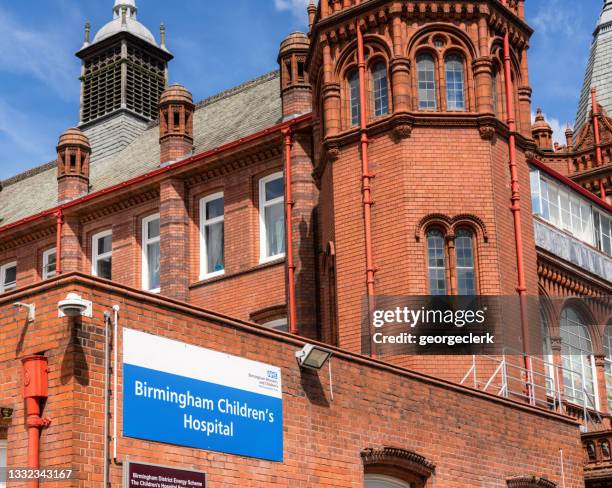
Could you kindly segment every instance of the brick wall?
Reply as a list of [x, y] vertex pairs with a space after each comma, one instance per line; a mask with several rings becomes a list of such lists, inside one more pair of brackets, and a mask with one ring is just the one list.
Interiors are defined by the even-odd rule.
[[[333, 400], [327, 373], [300, 372], [292, 354], [304, 343], [290, 336], [239, 322], [233, 323], [217, 315], [163, 298], [72, 274], [0, 298], [0, 404], [15, 407], [14, 417], [7, 429], [10, 466], [26, 465], [27, 442], [21, 396], [21, 356], [44, 351], [49, 360], [49, 396], [44, 412], [53, 422], [41, 435], [41, 465], [45, 467], [75, 465], [78, 481], [60, 486], [98, 487], [102, 479], [103, 371], [103, 312], [116, 303], [120, 306], [120, 325], [274, 365], [282, 368], [284, 423], [284, 462], [277, 463], [121, 437], [118, 446], [118, 458], [198, 469], [208, 472], [210, 486], [347, 487], [362, 487], [363, 469], [360, 453], [363, 449], [392, 446], [417, 452], [435, 464], [435, 487], [468, 487], [503, 486], [508, 476], [537, 475], [561, 484], [560, 448], [563, 452], [566, 488], [582, 487], [582, 455], [578, 427], [569, 419], [440, 381], [339, 350], [333, 358]], [[73, 290], [93, 301], [94, 318], [75, 323], [57, 317], [57, 301]], [[37, 320], [25, 325], [25, 316], [10, 305], [17, 300], [36, 304]], [[121, 467], [111, 466], [112, 486], [121, 486]]]

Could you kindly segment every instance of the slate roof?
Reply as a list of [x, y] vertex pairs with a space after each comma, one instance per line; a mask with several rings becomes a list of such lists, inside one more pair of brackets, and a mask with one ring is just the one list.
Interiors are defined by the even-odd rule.
[[593, 85], [597, 90], [597, 101], [608, 113], [612, 113], [612, 0], [606, 0], [593, 36], [593, 40], [587, 66], [576, 117], [574, 132], [578, 133], [587, 120], [591, 110], [591, 96], [590, 92]]
[[[194, 118], [194, 154], [200, 153], [255, 133], [281, 122], [282, 114], [278, 71], [274, 71], [197, 103]], [[51, 208], [57, 205], [56, 162], [51, 162], [3, 181], [0, 195], [0, 227]], [[90, 171], [90, 192], [95, 192], [154, 170], [159, 167], [159, 131], [157, 122], [153, 122], [140, 135], [121, 151], [107, 158], [97, 161], [93, 157]], [[97, 151], [94, 145], [91, 152]]]

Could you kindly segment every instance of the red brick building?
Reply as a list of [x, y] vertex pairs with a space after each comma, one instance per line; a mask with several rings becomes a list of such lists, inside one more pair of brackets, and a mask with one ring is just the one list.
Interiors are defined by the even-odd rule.
[[[609, 198], [607, 192], [612, 125], [603, 105], [587, 114], [566, 147], [553, 147], [551, 130], [539, 113], [533, 126], [527, 52], [532, 31], [524, 20], [524, 0], [425, 1], [325, 0], [308, 6], [310, 32], [290, 34], [279, 46], [279, 70], [197, 103], [185, 87], [167, 84], [170, 54], [162, 27], [159, 42], [138, 19], [134, 0], [115, 0], [113, 19], [91, 38], [88, 25], [82, 50], [80, 122], [59, 137], [57, 160], [2, 182], [0, 197], [0, 403], [0, 453], [5, 450], [9, 466], [27, 466], [40, 432], [40, 467], [75, 466], [75, 486], [122, 485], [122, 465], [127, 459], [206, 471], [209, 486], [287, 486], [448, 487], [461, 486], [568, 487], [610, 485], [612, 428], [608, 399], [612, 392], [612, 334], [608, 330], [612, 266]], [[123, 395], [108, 384], [123, 385], [123, 370], [105, 365], [108, 323], [103, 314], [118, 305], [117, 325], [279, 367], [282, 373], [284, 458], [281, 463], [123, 436]], [[368, 315], [376, 296], [485, 295], [540, 298], [548, 305], [542, 317], [518, 319], [524, 331], [545, 329], [545, 356], [510, 361], [505, 358], [378, 357], [370, 344]], [[24, 400], [22, 358], [41, 354], [49, 364], [48, 392]], [[293, 354], [307, 342], [333, 350], [333, 376], [299, 369]], [[75, 319], [57, 316], [58, 302], [74, 292], [91, 303], [91, 314]], [[605, 3], [591, 58], [603, 57], [610, 5]], [[124, 359], [121, 336], [111, 334], [118, 360]], [[597, 90], [603, 94], [612, 81], [599, 76]], [[117, 437], [105, 430], [109, 422], [119, 426]], [[587, 311], [580, 299], [589, 297], [596, 306]]]

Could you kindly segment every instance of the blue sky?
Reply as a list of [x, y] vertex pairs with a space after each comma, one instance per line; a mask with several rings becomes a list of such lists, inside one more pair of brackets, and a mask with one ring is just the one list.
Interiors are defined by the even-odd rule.
[[[30, 0], [12, 2], [0, 1], [0, 180], [54, 159], [57, 139], [61, 131], [78, 123], [79, 61], [74, 55], [83, 42], [83, 24], [89, 19], [94, 33], [111, 18], [113, 0]], [[170, 82], [181, 82], [190, 89], [198, 100], [274, 69], [279, 43], [292, 30], [306, 30], [305, 0], [182, 0], [176, 3], [165, 0], [137, 0], [139, 18], [157, 37], [160, 21], [165, 22], [167, 29], [167, 45], [176, 57], [170, 64]], [[573, 0], [526, 0], [528, 21], [535, 30], [530, 49], [530, 71], [534, 107], [541, 106], [561, 139], [564, 125], [573, 121], [592, 34], [603, 0], [581, 0], [579, 10]]]

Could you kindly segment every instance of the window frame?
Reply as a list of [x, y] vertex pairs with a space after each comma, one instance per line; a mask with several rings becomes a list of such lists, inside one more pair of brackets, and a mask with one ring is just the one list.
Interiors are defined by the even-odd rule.
[[[208, 259], [207, 250], [206, 227], [216, 224], [220, 222], [223, 224], [223, 234], [225, 234], [225, 204], [224, 191], [219, 191], [201, 198], [199, 203], [200, 207], [200, 280], [210, 279], [225, 274], [225, 254], [224, 252], [223, 270], [209, 272], [207, 269]], [[223, 215], [210, 219], [206, 218], [206, 205], [210, 202], [219, 199], [223, 199]], [[224, 248], [224, 239], [222, 245]]]
[[[154, 293], [159, 293], [161, 290], [161, 286], [153, 289], [149, 288], [149, 277], [148, 266], [149, 262], [147, 249], [149, 244], [160, 242], [160, 283], [161, 281], [161, 225], [160, 214], [159, 212], [147, 216], [147, 217], [142, 218], [142, 227], [141, 229], [142, 233], [141, 237], [142, 257], [141, 269], [142, 279], [142, 289]], [[160, 220], [160, 235], [153, 238], [148, 238], [148, 224], [155, 220]]]
[[[0, 266], [0, 293], [5, 293], [13, 290], [17, 288], [17, 261], [10, 261]], [[14, 267], [15, 269], [15, 282], [8, 287], [7, 287], [5, 283], [6, 275], [7, 270]]]
[[[464, 225], [459, 225], [454, 233], [454, 262], [456, 282], [456, 287], [455, 294], [458, 296], [473, 296], [478, 295], [478, 283], [477, 279], [478, 273], [477, 269], [476, 240], [476, 233], [470, 226]], [[457, 242], [460, 237], [469, 238], [472, 264], [471, 267], [465, 266], [459, 266], [459, 261], [457, 253]], [[473, 276], [473, 295], [464, 295], [460, 293], [459, 276], [459, 269], [471, 269]], [[466, 232], [469, 235], [463, 236], [458, 235], [462, 232]]]
[[[445, 88], [446, 110], [456, 112], [463, 112], [467, 111], [466, 82], [466, 67], [465, 56], [458, 52], [452, 50], [449, 52], [445, 53], [443, 58], [444, 66]], [[463, 106], [460, 108], [455, 107], [450, 109], [448, 67], [450, 58], [456, 58], [456, 61], [461, 65], [461, 92], [462, 96], [461, 99]], [[455, 89], [454, 91], [459, 91]]]
[[261, 324], [262, 325], [271, 329], [284, 332], [289, 332], [289, 326], [287, 317], [283, 317], [270, 320]]
[[[359, 126], [361, 123], [361, 111], [360, 88], [360, 84], [361, 82], [358, 68], [353, 66], [346, 71], [346, 89], [348, 104], [348, 127], [350, 128]], [[355, 101], [355, 105], [356, 113], [354, 117], [353, 113], [353, 101]], [[353, 100], [353, 88], [356, 88], [356, 98]], [[354, 76], [355, 87], [352, 86], [353, 74]]]
[[[387, 64], [386, 60], [378, 56], [372, 60], [371, 59], [369, 70], [371, 86], [371, 101], [372, 119], [377, 119], [389, 115], [391, 111], [390, 97], [389, 74], [388, 64]], [[380, 67], [384, 68], [380, 72], [384, 71], [384, 84], [381, 83], [381, 95], [384, 89], [384, 97], [380, 96], [380, 100], [385, 99], [386, 103], [385, 110], [378, 114], [377, 113], [377, 99], [376, 95], [377, 91], [376, 78], [375, 79], [376, 68]]]
[[415, 488], [413, 484], [402, 480], [398, 478], [386, 475], [374, 473], [366, 473], [364, 476], [364, 487], [368, 488], [367, 487], [367, 481], [378, 482], [382, 482], [394, 488]]
[[[4, 451], [5, 455], [4, 466], [0, 463], [0, 470], [1, 472], [1, 468], [6, 468], [8, 464], [8, 440], [6, 439], [0, 439], [0, 451]], [[4, 477], [0, 477], [0, 488], [6, 488], [7, 484], [7, 480], [5, 475]]]
[[[287, 240], [286, 232], [285, 217], [285, 184], [283, 171], [278, 171], [260, 178], [258, 182], [259, 198], [259, 224], [260, 256], [259, 263], [262, 264], [286, 257], [286, 247], [284, 244], [284, 252], [268, 256], [267, 253], [267, 229], [265, 221], [265, 212], [266, 208], [276, 204], [281, 203], [283, 207], [283, 221], [284, 239]], [[282, 196], [276, 198], [271, 201], [266, 201], [265, 190], [266, 184], [277, 179], [283, 179], [283, 192]]]
[[[42, 263], [41, 276], [44, 281], [51, 278], [57, 276], [57, 249], [54, 247], [44, 250], [42, 256]], [[49, 273], [47, 269], [49, 265], [49, 258], [51, 255], [55, 255], [56, 259], [55, 263], [55, 267], [52, 273]]]
[[[435, 111], [439, 110], [438, 91], [438, 82], [436, 74], [437, 70], [437, 54], [433, 54], [428, 50], [423, 50], [416, 53], [415, 57], [416, 75], [415, 79], [416, 83], [416, 92], [417, 110], [422, 111]], [[433, 88], [425, 90], [430, 91], [433, 93], [433, 107], [428, 106], [424, 107], [421, 106], [420, 85], [421, 82], [419, 78], [419, 58], [423, 57], [429, 57], [433, 64], [432, 72], [433, 76]], [[430, 100], [426, 100], [427, 104], [431, 102]], [[429, 83], [427, 80], [425, 83]]]
[[[92, 247], [91, 252], [92, 275], [98, 277], [99, 277], [99, 260], [104, 259], [110, 256], [111, 262], [111, 278], [100, 278], [112, 280], [112, 268], [113, 246], [113, 238], [112, 240], [113, 233], [111, 228], [97, 233], [92, 235], [91, 242]], [[97, 246], [99, 240], [111, 236], [111, 250], [105, 253], [98, 254], [98, 244]]]
[[[559, 334], [561, 338], [561, 353], [563, 385], [564, 389], [563, 393], [565, 398], [571, 403], [600, 411], [597, 372], [595, 362], [593, 343], [593, 338], [583, 315], [580, 311], [570, 305], [564, 308], [559, 317]], [[570, 329], [578, 324], [585, 333], [584, 341], [590, 345], [590, 351], [569, 343], [565, 339], [565, 335], [570, 334], [581, 340], [581, 336]], [[579, 374], [579, 382], [582, 387], [582, 391], [579, 397], [575, 393], [581, 391], [576, 388], [577, 382], [574, 377]], [[579, 322], [568, 317], [569, 310], [578, 318]], [[565, 372], [571, 372], [569, 384]], [[564, 319], [567, 326], [564, 332]], [[563, 353], [569, 349], [570, 354]], [[571, 354], [574, 350], [578, 354]], [[593, 396], [589, 402], [589, 396]], [[579, 367], [580, 371], [574, 368]], [[577, 362], [575, 356], [579, 358]]]
[[[446, 238], [447, 233], [444, 229], [434, 225], [432, 225], [425, 230], [425, 245], [427, 277], [427, 287], [430, 296], [448, 296], [450, 291], [449, 280], [448, 281], [449, 273], [449, 267]], [[444, 261], [442, 267], [438, 266], [430, 267], [429, 246], [430, 233], [435, 232], [439, 233], [442, 240], [442, 257]], [[439, 270], [442, 269], [444, 274], [444, 285], [445, 283], [444, 293], [440, 294], [436, 293], [437, 294], [432, 293], [431, 280], [431, 269]]]

